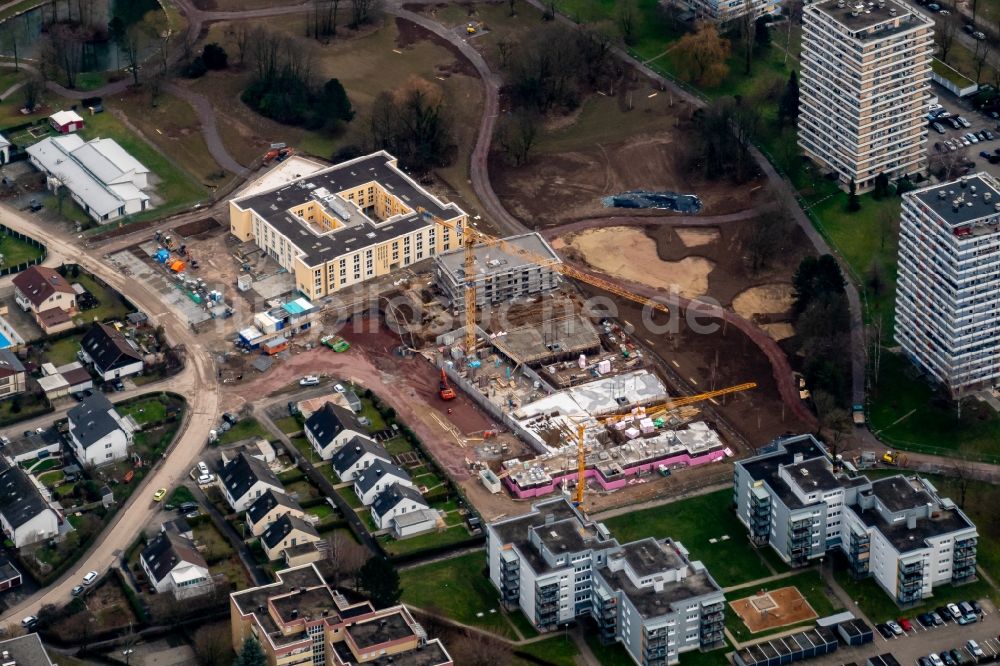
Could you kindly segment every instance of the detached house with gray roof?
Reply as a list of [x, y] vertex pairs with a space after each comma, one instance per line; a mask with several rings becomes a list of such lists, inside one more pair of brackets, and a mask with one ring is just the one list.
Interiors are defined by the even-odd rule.
[[143, 356], [121, 332], [112, 326], [100, 323], [96, 323], [90, 328], [81, 341], [81, 349], [83, 360], [92, 365], [96, 373], [105, 381], [111, 381], [141, 373], [144, 365]]
[[5, 458], [0, 457], [0, 527], [16, 548], [47, 540], [58, 535], [61, 518], [42, 496], [40, 491], [27, 473], [18, 466], [8, 463]]
[[391, 457], [383, 447], [369, 438], [361, 436], [355, 436], [336, 452], [331, 459], [331, 465], [341, 482], [353, 482], [359, 474], [376, 462], [380, 460], [387, 463], [391, 462]]
[[367, 437], [367, 432], [352, 412], [338, 405], [328, 402], [310, 416], [305, 422], [304, 431], [306, 437], [322, 460], [330, 460], [336, 452], [355, 437]]
[[412, 487], [413, 483], [408, 473], [397, 465], [380, 460], [378, 460], [356, 477], [354, 484], [355, 492], [365, 506], [369, 506], [374, 502], [377, 495], [396, 483], [406, 486]]
[[269, 560], [274, 561], [284, 557], [284, 551], [293, 547], [310, 545], [319, 542], [321, 538], [316, 529], [302, 518], [286, 514], [282, 516], [267, 528], [260, 537], [261, 545]]
[[262, 461], [241, 451], [237, 456], [225, 464], [220, 475], [221, 485], [226, 500], [236, 512], [246, 511], [256, 500], [269, 491], [285, 494], [285, 489], [271, 469]]
[[259, 536], [271, 525], [284, 515], [289, 515], [300, 518], [304, 518], [304, 512], [298, 502], [283, 492], [279, 492], [269, 488], [259, 497], [250, 504], [245, 516], [247, 525], [254, 536]]
[[3, 663], [15, 666], [53, 666], [53, 663], [49, 657], [40, 638], [37, 633], [30, 633], [18, 637], [0, 641], [0, 652], [5, 658]]
[[207, 563], [190, 539], [170, 529], [164, 529], [152, 540], [141, 553], [140, 559], [143, 570], [158, 593], [172, 592], [178, 599], [189, 597], [211, 590], [211, 579]]
[[394, 518], [408, 514], [412, 514], [428, 509], [429, 505], [418, 490], [410, 486], [394, 483], [375, 497], [370, 509], [372, 518], [379, 529], [388, 529]]
[[100, 393], [94, 393], [68, 412], [70, 444], [81, 465], [101, 465], [111, 463], [127, 457], [133, 441], [134, 426], [132, 422], [121, 417], [106, 396]]

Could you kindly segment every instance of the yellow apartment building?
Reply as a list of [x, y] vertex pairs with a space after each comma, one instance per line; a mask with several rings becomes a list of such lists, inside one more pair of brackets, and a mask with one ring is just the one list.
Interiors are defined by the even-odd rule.
[[[242, 241], [253, 241], [269, 256], [295, 277], [296, 287], [310, 299], [317, 299], [461, 246], [462, 233], [468, 221], [467, 214], [454, 204], [442, 202], [418, 184], [398, 167], [396, 158], [383, 150], [344, 162], [262, 192], [232, 199], [229, 203], [231, 233]], [[443, 220], [445, 224], [438, 224], [432, 218]]]

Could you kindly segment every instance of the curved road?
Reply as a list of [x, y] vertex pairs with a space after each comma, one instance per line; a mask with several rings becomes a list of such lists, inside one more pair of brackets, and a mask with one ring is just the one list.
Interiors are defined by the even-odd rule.
[[126, 278], [115, 271], [100, 257], [27, 218], [11, 207], [2, 204], [0, 212], [4, 223], [14, 229], [28, 234], [47, 245], [50, 257], [71, 258], [118, 290], [149, 315], [155, 323], [162, 324], [172, 344], [186, 346], [186, 366], [180, 374], [170, 379], [168, 388], [187, 397], [188, 405], [185, 421], [166, 456], [138, 486], [127, 503], [119, 509], [110, 526], [105, 529], [85, 555], [56, 582], [5, 612], [0, 622], [6, 624], [38, 611], [44, 604], [62, 604], [70, 600], [70, 591], [88, 570], [106, 571], [149, 523], [151, 517], [161, 506], [151, 501], [152, 488], [173, 487], [186, 476], [206, 443], [208, 434], [220, 411], [220, 396], [211, 355], [203, 349], [180, 315], [169, 310], [155, 293], [151, 292], [143, 283]]
[[746, 209], [735, 213], [707, 216], [622, 216], [614, 215], [587, 218], [539, 230], [540, 235], [550, 241], [563, 235], [594, 228], [612, 226], [628, 226], [713, 227], [728, 223], [753, 219], [771, 210], [770, 205]]

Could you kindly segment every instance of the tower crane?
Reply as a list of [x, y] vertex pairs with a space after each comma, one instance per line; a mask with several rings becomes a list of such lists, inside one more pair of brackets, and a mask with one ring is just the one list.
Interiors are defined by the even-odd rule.
[[[644, 408], [647, 417], [652, 414], [661, 415], [671, 410], [727, 395], [752, 389], [758, 387], [754, 381], [690, 396], [680, 397], [648, 407]], [[575, 436], [577, 448], [577, 484], [574, 497], [574, 503], [578, 506], [583, 505], [585, 490], [586, 460], [585, 441], [586, 426], [582, 423], [577, 422]], [[630, 411], [596, 417], [600, 425], [607, 425], [624, 417], [635, 416], [634, 412]]]

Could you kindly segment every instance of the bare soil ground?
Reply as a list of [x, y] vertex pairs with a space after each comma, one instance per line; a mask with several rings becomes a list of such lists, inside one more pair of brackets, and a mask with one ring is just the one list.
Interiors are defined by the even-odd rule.
[[758, 594], [733, 601], [729, 604], [752, 633], [797, 623], [816, 618], [817, 614], [795, 586], [788, 586], [762, 594]]
[[676, 261], [662, 261], [657, 255], [656, 241], [645, 234], [642, 229], [622, 227], [607, 227], [584, 231], [562, 240], [558, 245], [565, 244], [579, 252], [586, 263], [610, 275], [616, 275], [657, 288], [665, 288], [689, 298], [695, 298], [708, 292], [708, 277], [714, 267], [714, 263], [702, 257], [688, 256]]

